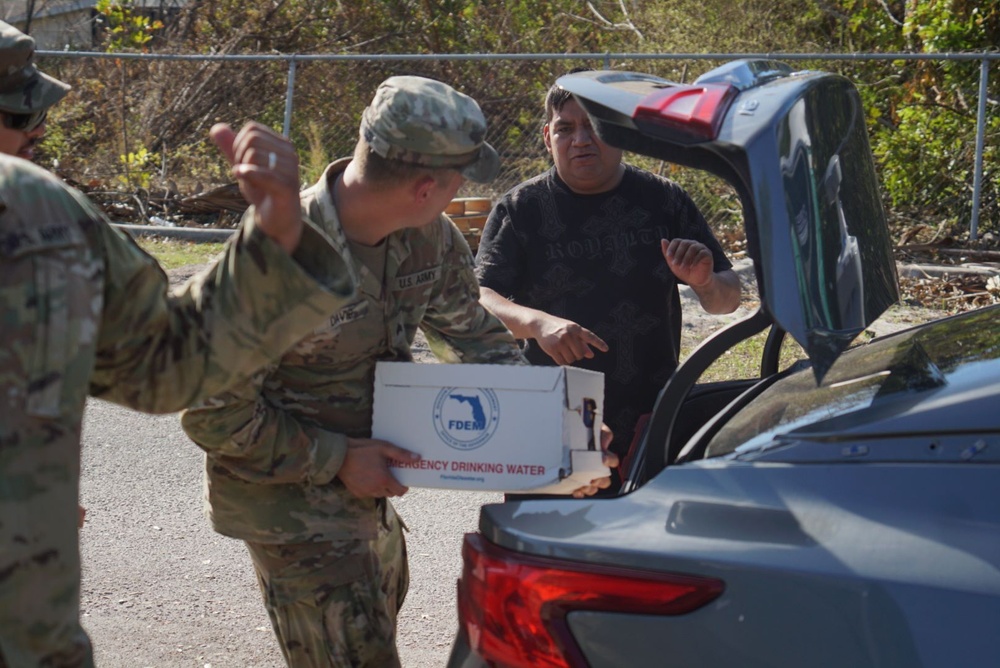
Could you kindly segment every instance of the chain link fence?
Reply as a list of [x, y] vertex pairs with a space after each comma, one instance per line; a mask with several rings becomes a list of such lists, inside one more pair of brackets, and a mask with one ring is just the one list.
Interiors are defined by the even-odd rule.
[[[218, 120], [237, 125], [254, 118], [286, 132], [299, 148], [305, 182], [317, 180], [328, 161], [352, 154], [361, 113], [379, 83], [390, 75], [415, 74], [445, 80], [479, 101], [489, 122], [488, 140], [502, 154], [502, 172], [492, 185], [466, 184], [460, 196], [496, 198], [521, 181], [551, 166], [542, 141], [544, 95], [556, 77], [576, 67], [643, 71], [685, 83], [725, 61], [754, 54], [673, 55], [581, 54], [344, 57], [340, 56], [202, 56], [41, 52], [41, 67], [72, 84], [76, 92], [54, 111], [44, 155], [61, 176], [87, 190], [123, 195], [126, 215], [146, 219], [161, 210], [170, 213], [170, 202], [227, 181], [227, 168], [207, 139], [208, 129]], [[988, 63], [999, 54], [976, 54], [955, 58], [894, 54], [835, 56], [828, 54], [775, 54], [767, 57], [788, 62], [797, 69], [818, 69], [843, 73], [855, 82], [873, 113], [868, 121], [886, 207], [892, 221], [913, 238], [940, 235], [963, 228], [975, 235], [1000, 232], [1000, 116], [997, 99], [987, 99]], [[741, 213], [738, 199], [729, 185], [705, 173], [628, 154], [626, 160], [674, 179], [690, 191], [718, 235], [741, 235]], [[907, 98], [906, 86], [916, 80], [950, 82], [932, 98]]]

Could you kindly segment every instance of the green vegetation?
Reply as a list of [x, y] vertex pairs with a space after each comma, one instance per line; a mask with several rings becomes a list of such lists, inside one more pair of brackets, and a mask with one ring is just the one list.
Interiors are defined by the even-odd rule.
[[[147, 18], [128, 0], [101, 0], [103, 50], [230, 54], [437, 54], [897, 52], [933, 53], [995, 50], [1000, 40], [1000, 2], [968, 0], [750, 0], [596, 1], [568, 0], [373, 0], [369, 2], [205, 0], [192, 3], [162, 24]], [[74, 93], [54, 109], [40, 159], [69, 178], [97, 186], [122, 186], [135, 191], [176, 186], [183, 193], [228, 180], [228, 168], [206, 138], [212, 123], [222, 121], [237, 125], [252, 118], [280, 130], [283, 122], [288, 69], [286, 62], [155, 61], [51, 58], [41, 66], [74, 85]], [[856, 81], [861, 92], [885, 201], [893, 222], [902, 228], [920, 225], [960, 238], [968, 230], [979, 75], [979, 62], [845, 61], [795, 61], [796, 67], [835, 70]], [[376, 85], [389, 74], [419, 74], [447, 80], [479, 100], [491, 123], [490, 139], [505, 159], [497, 188], [503, 190], [547, 165], [539, 130], [543, 95], [556, 76], [575, 66], [604, 67], [603, 57], [582, 60], [445, 60], [298, 62], [291, 136], [301, 152], [303, 180], [315, 180], [328, 160], [350, 154], [355, 142], [359, 116]], [[1000, 73], [994, 64], [991, 75], [980, 232], [1000, 232], [1000, 115]], [[645, 70], [678, 81], [690, 81], [719, 62], [706, 60], [644, 60], [611, 60], [611, 67]], [[695, 193], [703, 209], [723, 211], [720, 226], [725, 229], [740, 215], [731, 193], [707, 181], [678, 179]]]
[[125, 175], [119, 177], [119, 182], [127, 186], [136, 183], [138, 187], [146, 189], [150, 186], [156, 164], [159, 159], [158, 155], [149, 152], [144, 147], [137, 151], [119, 155], [119, 162], [125, 167]]
[[223, 243], [200, 243], [176, 240], [159, 237], [141, 237], [136, 240], [142, 248], [156, 258], [165, 269], [172, 269], [185, 266], [210, 262], [223, 251]]
[[[701, 383], [736, 379], [759, 377], [761, 361], [767, 334], [764, 332], [748, 339], [732, 348], [721, 356], [707, 369], [700, 379]], [[779, 368], [784, 369], [799, 360], [807, 358], [805, 353], [799, 345], [788, 336], [781, 349], [779, 360]], [[685, 342], [681, 352], [681, 361], [687, 360], [693, 350], [693, 346]]]
[[133, 0], [98, 0], [95, 10], [102, 17], [107, 33], [107, 51], [126, 51], [134, 49], [143, 50], [153, 38], [155, 31], [162, 29], [164, 25], [161, 21], [153, 20], [135, 11]]
[[[872, 143], [889, 207], [903, 220], [946, 225], [969, 219], [971, 204], [971, 190], [980, 68], [979, 61], [908, 62], [874, 61], [853, 67], [854, 78], [874, 83], [859, 87], [866, 106]], [[842, 28], [846, 48], [863, 51], [934, 53], [995, 51], [1000, 39], [1000, 3], [965, 0], [927, 0], [917, 3], [888, 3], [839, 0], [849, 17]], [[1000, 152], [1000, 114], [987, 114], [983, 218], [994, 231], [1000, 231], [1000, 171], [995, 168]], [[1000, 94], [1000, 79], [994, 66], [987, 96], [994, 106]]]

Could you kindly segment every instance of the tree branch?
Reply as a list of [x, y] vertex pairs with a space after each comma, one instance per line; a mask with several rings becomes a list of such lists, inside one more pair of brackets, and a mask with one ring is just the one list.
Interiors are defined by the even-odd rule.
[[885, 11], [891, 21], [898, 26], [902, 27], [905, 24], [900, 20], [895, 17], [887, 3], [886, 0], [878, 0], [879, 3]]
[[585, 4], [592, 14], [597, 18], [599, 23], [615, 30], [626, 30], [634, 33], [640, 41], [644, 41], [644, 37], [640, 30], [634, 25], [629, 16], [627, 8], [625, 7], [624, 0], [618, 0], [619, 7], [626, 21], [617, 23], [611, 21], [602, 15], [589, 0]]

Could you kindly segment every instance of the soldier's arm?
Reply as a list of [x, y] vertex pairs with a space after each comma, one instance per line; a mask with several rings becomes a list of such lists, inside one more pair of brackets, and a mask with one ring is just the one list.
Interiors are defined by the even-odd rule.
[[247, 481], [266, 484], [290, 483], [320, 485], [330, 483], [343, 466], [348, 447], [348, 439], [345, 435], [302, 423], [287, 412], [275, 406], [262, 395], [262, 388], [271, 368], [256, 373], [251, 380], [232, 390], [210, 398], [200, 404], [185, 411], [181, 417], [182, 426], [190, 438], [208, 454], [212, 465], [222, 466], [229, 472]]
[[237, 134], [224, 124], [212, 128], [212, 137], [229, 161], [242, 191], [251, 205], [238, 232], [219, 261], [175, 295], [168, 295], [168, 281], [158, 266], [130, 240], [103, 223], [96, 226], [97, 246], [103, 250], [106, 274], [102, 322], [98, 334], [97, 358], [91, 393], [148, 412], [172, 412], [233, 385], [285, 351], [354, 295], [357, 280], [342, 232], [325, 235], [305, 221], [300, 208], [298, 162], [293, 144], [262, 124], [248, 123]]
[[257, 228], [251, 209], [244, 217], [243, 224], [216, 263], [171, 294], [167, 278], [156, 262], [125, 235], [105, 224], [98, 226], [106, 256], [105, 304], [91, 389], [93, 395], [148, 412], [173, 412], [234, 385], [283, 353], [354, 296], [357, 278], [343, 245], [306, 223], [298, 249], [290, 256]]
[[445, 362], [527, 364], [513, 335], [499, 319], [480, 304], [478, 283], [474, 273], [472, 256], [466, 241], [452, 224], [443, 229], [452, 236], [446, 243], [447, 250], [444, 257], [442, 270], [421, 323], [421, 327], [435, 356]]

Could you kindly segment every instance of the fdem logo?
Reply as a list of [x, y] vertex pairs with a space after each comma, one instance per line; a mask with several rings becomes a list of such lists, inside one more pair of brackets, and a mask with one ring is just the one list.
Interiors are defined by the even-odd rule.
[[444, 388], [438, 394], [434, 404], [433, 415], [434, 426], [440, 438], [451, 447], [460, 450], [473, 450], [483, 445], [493, 436], [499, 423], [499, 404], [495, 393], [491, 389], [477, 388]]

